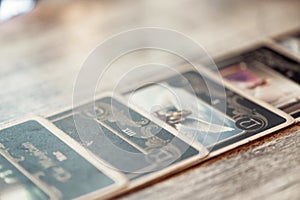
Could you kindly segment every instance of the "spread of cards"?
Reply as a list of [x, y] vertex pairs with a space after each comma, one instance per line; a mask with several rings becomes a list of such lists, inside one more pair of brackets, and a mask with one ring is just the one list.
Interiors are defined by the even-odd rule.
[[[203, 74], [186, 67], [180, 67], [180, 74], [164, 74], [164, 77], [157, 76], [151, 80], [157, 84], [149, 84], [134, 90], [130, 89], [119, 94], [102, 94], [93, 102], [88, 102], [71, 109], [67, 109], [49, 116], [38, 116], [8, 125], [0, 129], [0, 199], [82, 199], [109, 198], [168, 175], [173, 174], [224, 152], [300, 121], [300, 30], [272, 38], [267, 41], [216, 59], [217, 70], [207, 71]], [[220, 82], [213, 77], [217, 72], [224, 79]], [[214, 87], [214, 99], [211, 98], [211, 91], [207, 85]], [[180, 97], [181, 103], [175, 98]], [[220, 98], [224, 94], [226, 98]]]

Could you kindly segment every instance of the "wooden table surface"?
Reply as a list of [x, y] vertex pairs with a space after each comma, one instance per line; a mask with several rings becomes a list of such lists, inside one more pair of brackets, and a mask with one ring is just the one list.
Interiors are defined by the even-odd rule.
[[[134, 1], [97, 1], [45, 0], [40, 2], [34, 11], [29, 14], [4, 23], [0, 25], [0, 83], [1, 87], [0, 96], [0, 125], [34, 114], [44, 116], [71, 105], [72, 99], [73, 86], [82, 63], [92, 50], [100, 43], [114, 34], [137, 27], [159, 27], [173, 29], [191, 37], [204, 46], [212, 56], [221, 54], [277, 34], [300, 27], [300, 1], [292, 0], [254, 0], [250, 1], [230, 0], [206, 0], [168, 1], [164, 0]], [[152, 184], [121, 196], [125, 199], [284, 199], [300, 199], [300, 125], [295, 125], [233, 150], [166, 179]], [[109, 89], [113, 87], [113, 74], [110, 81], [106, 81], [105, 88]], [[116, 68], [112, 73], [120, 74], [124, 68]]]

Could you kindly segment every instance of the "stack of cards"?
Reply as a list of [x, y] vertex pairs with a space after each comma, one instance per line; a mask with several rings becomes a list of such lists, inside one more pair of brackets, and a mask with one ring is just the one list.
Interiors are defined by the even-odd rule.
[[[141, 87], [137, 85], [129, 88], [119, 95], [113, 94], [100, 95], [94, 102], [89, 102], [72, 109], [68, 109], [45, 118], [35, 117], [3, 127], [0, 131], [0, 199], [77, 199], [107, 198], [196, 164], [221, 153], [290, 125], [300, 118], [300, 78], [299, 37], [295, 35], [274, 39], [274, 44], [263, 44], [226, 57], [218, 61], [218, 71], [201, 73], [186, 67], [177, 68], [179, 74], [166, 74], [162, 77], [156, 76], [150, 84]], [[219, 73], [225, 79], [224, 83], [214, 79], [214, 73]], [[290, 55], [284, 47], [291, 51]], [[213, 87], [213, 98], [211, 92]]]

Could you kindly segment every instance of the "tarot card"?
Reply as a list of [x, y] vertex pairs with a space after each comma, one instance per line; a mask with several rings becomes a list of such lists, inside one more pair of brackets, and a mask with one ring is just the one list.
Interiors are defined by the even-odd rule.
[[276, 42], [280, 45], [285, 49], [291, 53], [299, 57], [300, 57], [300, 31], [298, 30], [297, 32], [290, 34], [286, 35], [276, 38], [275, 37]]
[[206, 156], [208, 152], [203, 146], [195, 143], [191, 144], [178, 135], [174, 134], [173, 130], [161, 126], [160, 122], [149, 118], [142, 112], [131, 106], [126, 106], [128, 104], [115, 96], [105, 95], [98, 98], [95, 102], [85, 104], [74, 109], [63, 112], [50, 117], [47, 119], [91, 152], [97, 157], [103, 160], [124, 174], [130, 180], [129, 187], [130, 188], [143, 184], [149, 181], [177, 171], [197, 163], [201, 158]]
[[[23, 122], [5, 128], [0, 131], [0, 150], [1, 154], [9, 159], [16, 166], [32, 176], [39, 182], [39, 187], [47, 188], [56, 199], [69, 199], [100, 198], [108, 196], [119, 189], [124, 185], [125, 181], [119, 173], [104, 166], [102, 166], [90, 159], [86, 151], [77, 144], [68, 139], [64, 134], [54, 126], [43, 119], [37, 118], [31, 118]], [[18, 196], [17, 191], [15, 196]]]
[[[210, 152], [209, 157], [211, 157], [274, 131], [293, 123], [293, 119], [286, 114], [263, 103], [249, 98], [248, 94], [240, 94], [233, 88], [226, 83], [225, 93], [227, 98], [221, 98], [224, 87], [214, 80], [209, 77], [205, 77], [198, 72], [183, 68], [180, 75], [174, 75], [162, 78], [158, 78], [154, 80], [155, 84], [151, 84], [138, 88], [133, 88], [124, 93], [124, 96], [131, 102], [156, 117], [160, 119], [171, 126], [176, 128], [178, 132], [183, 132], [187, 135], [193, 135], [197, 138], [198, 142], [204, 145]], [[208, 81], [213, 88], [215, 97], [221, 97], [212, 99], [211, 94], [207, 85]], [[225, 104], [227, 108], [224, 113], [223, 105]]]
[[[217, 142], [244, 132], [244, 130], [237, 128], [233, 120], [215, 109], [204, 101], [193, 98], [193, 94], [183, 88], [173, 86], [166, 81], [159, 84], [150, 85], [134, 92], [130, 97], [130, 101], [163, 121], [176, 128], [179, 132], [183, 132], [187, 135], [194, 133], [197, 137], [198, 142], [209, 148]], [[167, 116], [177, 116], [175, 115], [180, 114], [181, 119], [173, 118]], [[180, 97], [183, 102], [182, 105], [177, 101], [176, 97]], [[202, 115], [198, 115], [200, 111]], [[209, 122], [213, 120], [213, 122]]]
[[235, 86], [246, 92], [255, 98], [262, 100], [280, 109], [289, 114], [296, 119], [300, 117], [300, 64], [299, 62], [279, 53], [268, 47], [263, 46], [239, 55], [229, 59], [226, 59], [218, 63], [219, 71], [224, 78]]
[[46, 193], [36, 185], [33, 181], [20, 171], [2, 155], [0, 153], [0, 199], [15, 199], [34, 200], [51, 199], [50, 195]]

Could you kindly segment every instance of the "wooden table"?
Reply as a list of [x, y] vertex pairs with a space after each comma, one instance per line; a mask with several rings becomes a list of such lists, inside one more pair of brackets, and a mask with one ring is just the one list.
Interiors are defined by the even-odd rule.
[[[41, 1], [33, 12], [0, 25], [0, 83], [1, 87], [0, 96], [0, 125], [34, 114], [44, 116], [71, 105], [73, 86], [82, 63], [92, 50], [101, 42], [112, 35], [133, 28], [151, 26], [173, 29], [191, 37], [205, 47], [212, 56], [218, 55], [300, 26], [300, 1], [292, 0], [264, 0], [242, 1], [237, 0], [167, 1], [129, 1], [70, 1], [53, 0], [49, 1]], [[281, 131], [226, 153], [173, 176], [163, 181], [156, 182], [139, 190], [120, 196], [125, 199], [300, 199], [300, 137], [299, 124]], [[106, 82], [105, 88], [109, 89], [113, 87], [113, 79]], [[122, 74], [121, 67], [112, 73]]]

